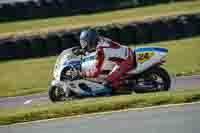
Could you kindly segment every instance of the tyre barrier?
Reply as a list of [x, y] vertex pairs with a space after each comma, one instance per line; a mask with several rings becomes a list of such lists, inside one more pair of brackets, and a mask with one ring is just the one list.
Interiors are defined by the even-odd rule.
[[150, 23], [152, 22], [141, 22], [137, 24], [135, 25], [137, 25], [135, 38], [136, 44], [147, 43], [151, 42], [150, 41], [151, 34], [150, 33]]
[[10, 39], [5, 41], [3, 40], [1, 40], [0, 43], [0, 59], [3, 60], [15, 58], [17, 58], [17, 54], [16, 53], [20, 54], [18, 52], [18, 50], [17, 52], [15, 48], [16, 44], [12, 39]]
[[58, 33], [49, 33], [46, 38], [45, 40], [46, 42], [45, 43], [49, 45], [46, 45], [47, 49], [48, 49], [47, 53], [48, 57], [50, 55], [56, 55], [56, 54], [61, 52], [62, 50], [62, 46], [61, 48], [62, 41]]
[[40, 57], [47, 56], [48, 54], [47, 46], [45, 45], [48, 45], [44, 42], [46, 42], [46, 39], [44, 37], [38, 36], [34, 36], [27, 39], [30, 41], [30, 49], [32, 50], [31, 54], [32, 52], [32, 57]]
[[18, 58], [22, 58], [31, 57], [32, 55], [32, 50], [30, 48], [30, 42], [25, 38], [19, 38], [15, 40], [14, 39], [15, 45], [16, 57]]
[[166, 40], [166, 37], [169, 38], [166, 36], [170, 35], [168, 29], [167, 29], [165, 21], [159, 20], [158, 21], [154, 21], [150, 23], [150, 29], [151, 27], [150, 32], [151, 32], [150, 35], [150, 41], [153, 42], [159, 41]]
[[118, 41], [124, 44], [127, 44], [136, 43], [137, 39], [136, 41], [136, 33], [138, 29], [139, 31], [138, 26], [139, 25], [133, 24], [128, 24], [130, 25], [125, 25], [122, 29], [124, 30], [121, 30], [120, 35], [118, 35], [120, 39]]
[[[117, 24], [109, 25], [101, 27], [95, 27], [99, 34], [110, 38], [124, 45], [135, 44], [139, 45], [140, 44], [156, 42], [162, 41], [179, 39], [193, 36], [200, 35], [200, 14], [195, 14], [183, 15], [177, 16], [165, 17], [154, 20], [149, 20], [142, 22], [134, 22], [127, 24], [123, 25]], [[59, 54], [63, 50], [75, 46], [79, 45], [79, 36], [82, 29], [78, 29], [75, 31], [69, 31], [51, 32], [46, 35], [41, 35], [25, 37], [25, 36], [18, 37], [7, 39], [0, 40], [0, 59], [22, 58], [37, 57], [50, 56]]]
[[[84, 1], [76, 0], [36, 0], [38, 1], [32, 0], [27, 0], [29, 1], [19, 2], [1, 3], [0, 6], [0, 22], [7, 21], [13, 21], [20, 20], [44, 18], [62, 16], [69, 16], [81, 14], [85, 14], [104, 11], [115, 10], [125, 8], [131, 8], [157, 4], [164, 3], [174, 2], [179, 1], [184, 1], [182, 0], [108, 0], [110, 1], [104, 0], [88, 0]], [[196, 1], [194, 0], [183, 0], [186, 1]]]
[[80, 33], [79, 32], [75, 33], [71, 32], [61, 32], [60, 34], [60, 38], [62, 43], [61, 44], [61, 50], [68, 49], [66, 48], [71, 48], [71, 47], [79, 45], [79, 38], [78, 40], [79, 36]]
[[15, 20], [15, 18], [13, 18], [14, 14], [13, 16], [13, 11], [14, 9], [13, 4], [8, 3], [10, 4], [6, 3], [5, 4], [1, 4], [0, 9], [1, 12], [0, 13], [1, 14], [0, 21], [6, 21], [11, 20]]
[[118, 25], [112, 25], [107, 27], [107, 32], [106, 33], [108, 37], [114, 41], [118, 42], [122, 42], [122, 40], [120, 36], [121, 36], [121, 32], [119, 31], [121, 31], [121, 27]]

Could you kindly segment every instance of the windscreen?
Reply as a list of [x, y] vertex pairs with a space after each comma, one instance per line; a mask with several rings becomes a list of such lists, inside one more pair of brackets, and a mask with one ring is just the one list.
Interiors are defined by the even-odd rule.
[[54, 75], [57, 75], [58, 70], [60, 70], [60, 69], [65, 62], [71, 60], [71, 59], [75, 59], [80, 58], [78, 56], [73, 53], [73, 49], [75, 48], [69, 48], [71, 49], [64, 50], [58, 57], [56, 61], [56, 63], [54, 67]]

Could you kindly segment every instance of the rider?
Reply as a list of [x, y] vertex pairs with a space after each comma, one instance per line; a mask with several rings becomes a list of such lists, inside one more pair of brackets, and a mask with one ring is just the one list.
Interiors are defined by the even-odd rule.
[[99, 77], [97, 76], [101, 73], [104, 62], [106, 60], [113, 62], [116, 64], [112, 71], [110, 72], [106, 78], [106, 82], [104, 83], [104, 87], [111, 88], [113, 93], [115, 91], [119, 88], [120, 83], [119, 82], [121, 77], [129, 71], [129, 70], [134, 68], [135, 64], [134, 54], [132, 50], [126, 46], [120, 45], [119, 43], [115, 42], [110, 39], [101, 36], [93, 29], [87, 29], [89, 30], [84, 30], [81, 32], [80, 39], [81, 48], [85, 51], [91, 52], [92, 50], [96, 50], [96, 69], [92, 71], [82, 72], [78, 73], [81, 77], [92, 78]]

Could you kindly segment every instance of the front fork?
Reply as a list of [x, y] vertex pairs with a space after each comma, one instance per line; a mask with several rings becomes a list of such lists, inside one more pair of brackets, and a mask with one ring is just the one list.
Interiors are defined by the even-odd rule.
[[60, 95], [66, 95], [67, 93], [66, 94], [67, 90], [66, 87], [67, 89], [67, 85], [64, 81], [56, 80], [52, 80], [50, 84], [52, 86], [56, 86], [60, 88], [61, 89], [63, 89], [58, 92], [63, 94]]

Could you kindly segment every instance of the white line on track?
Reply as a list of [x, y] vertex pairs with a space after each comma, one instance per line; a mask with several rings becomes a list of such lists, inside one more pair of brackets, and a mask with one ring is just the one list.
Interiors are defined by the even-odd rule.
[[26, 105], [27, 104], [29, 104], [33, 101], [31, 100], [27, 100], [23, 103]]

